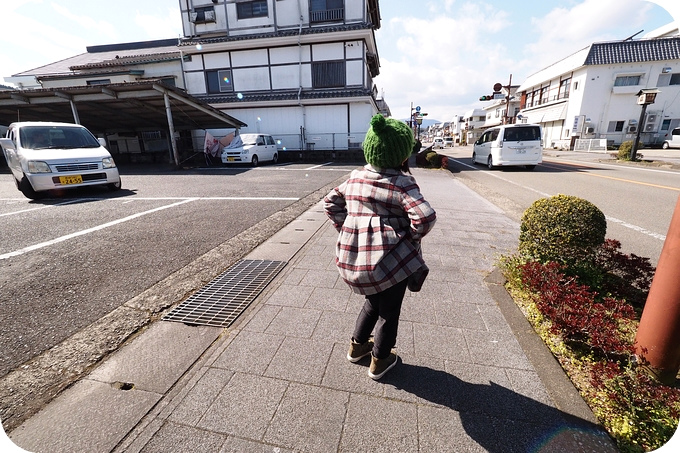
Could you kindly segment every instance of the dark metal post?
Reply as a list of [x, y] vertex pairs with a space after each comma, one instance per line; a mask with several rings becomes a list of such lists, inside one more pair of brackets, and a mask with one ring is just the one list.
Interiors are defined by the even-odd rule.
[[642, 106], [640, 118], [638, 124], [636, 136], [633, 146], [631, 150], [630, 157], [631, 161], [636, 161], [637, 157], [636, 156], [638, 147], [639, 147], [641, 131], [643, 127], [643, 123], [648, 103], [647, 105], [645, 102]]

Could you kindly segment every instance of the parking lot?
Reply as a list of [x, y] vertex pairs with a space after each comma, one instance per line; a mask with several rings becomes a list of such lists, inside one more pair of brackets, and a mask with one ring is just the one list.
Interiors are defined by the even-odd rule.
[[[185, 171], [159, 171], [138, 167], [121, 168], [123, 189], [114, 193], [100, 188], [53, 194], [44, 200], [30, 201], [17, 191], [9, 172], [0, 173], [0, 318], [1, 376], [59, 343], [161, 282], [166, 282], [170, 299], [184, 297], [205, 279], [218, 274], [277, 229], [294, 213], [319, 200], [325, 190], [343, 179], [356, 165], [331, 165], [289, 164], [277, 166], [197, 169]], [[201, 257], [217, 248], [228, 246], [229, 253], [191, 270]]]

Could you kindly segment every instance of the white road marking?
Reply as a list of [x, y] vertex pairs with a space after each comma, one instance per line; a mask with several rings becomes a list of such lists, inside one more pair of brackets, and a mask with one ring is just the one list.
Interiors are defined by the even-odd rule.
[[97, 200], [95, 199], [78, 199], [76, 200], [71, 200], [53, 205], [46, 205], [18, 211], [1, 214], [0, 213], [0, 217], [18, 214], [28, 212], [50, 208], [57, 206], [61, 206], [89, 200]]
[[[169, 205], [156, 208], [135, 214], [94, 227], [84, 230], [72, 233], [52, 240], [37, 244], [12, 252], [0, 255], [0, 260], [7, 259], [11, 257], [18, 256], [28, 252], [42, 248], [80, 236], [104, 229], [142, 216], [177, 206], [190, 202], [205, 200], [253, 200], [258, 201], [262, 200], [269, 201], [299, 201], [298, 197], [195, 197], [191, 198], [181, 197], [141, 197], [132, 199], [121, 199], [125, 203], [133, 201], [149, 200], [153, 201], [164, 200], [169, 201], [180, 200]], [[83, 199], [70, 200], [66, 202], [58, 204], [4, 214], [1, 215], [17, 214], [21, 212], [26, 212], [34, 210], [86, 201], [99, 200], [119, 200], [116, 198], [89, 198]]]
[[135, 214], [94, 227], [79, 231], [44, 242], [23, 248], [19, 250], [0, 255], [0, 260], [6, 259], [49, 246], [83, 235], [98, 231], [103, 229], [159, 211], [197, 200], [196, 198], [190, 198], [174, 203]]

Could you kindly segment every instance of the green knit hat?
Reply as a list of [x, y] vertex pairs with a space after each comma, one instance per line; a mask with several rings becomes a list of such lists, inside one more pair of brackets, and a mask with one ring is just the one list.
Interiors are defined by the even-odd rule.
[[363, 143], [364, 156], [367, 162], [375, 167], [382, 168], [399, 168], [404, 160], [412, 154], [414, 145], [414, 139], [412, 131], [406, 123], [395, 119], [388, 119], [378, 113], [371, 118], [370, 126]]

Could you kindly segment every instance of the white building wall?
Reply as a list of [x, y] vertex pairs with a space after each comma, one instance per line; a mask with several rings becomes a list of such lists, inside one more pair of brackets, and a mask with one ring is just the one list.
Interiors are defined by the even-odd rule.
[[[608, 65], [595, 65], [583, 66], [550, 79], [551, 87], [562, 78], [571, 75], [571, 85], [565, 120], [562, 124], [552, 121], [543, 123], [545, 146], [567, 147], [573, 137], [581, 138], [606, 139], [609, 144], [617, 145], [624, 141], [635, 139], [638, 127], [642, 128], [641, 133], [641, 141], [649, 145], [661, 143], [669, 130], [680, 125], [680, 85], [668, 85], [671, 74], [680, 74], [680, 60]], [[661, 91], [657, 96], [655, 103], [648, 106], [646, 118], [639, 124], [641, 108], [637, 103], [637, 94], [640, 90], [657, 88]], [[639, 84], [632, 86], [615, 86], [615, 79], [620, 76], [640, 76]], [[549, 81], [534, 80], [535, 86], [545, 86]], [[526, 86], [526, 92], [535, 88]]]

